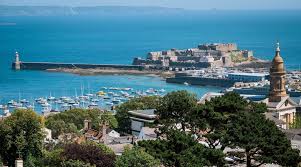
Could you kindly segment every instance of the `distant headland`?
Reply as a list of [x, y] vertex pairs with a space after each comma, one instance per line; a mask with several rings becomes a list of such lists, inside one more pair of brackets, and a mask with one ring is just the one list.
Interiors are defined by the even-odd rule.
[[152, 7], [146, 7], [140, 6], [136, 7], [128, 6], [85, 6], [81, 7], [63, 6], [8, 6], [0, 5], [0, 16], [74, 16], [97, 15], [101, 15], [105, 16], [116, 15], [127, 15], [131, 16], [131, 15], [135, 16], [139, 15], [153, 15], [172, 14], [183, 13], [186, 9], [177, 8], [157, 7], [156, 6]]

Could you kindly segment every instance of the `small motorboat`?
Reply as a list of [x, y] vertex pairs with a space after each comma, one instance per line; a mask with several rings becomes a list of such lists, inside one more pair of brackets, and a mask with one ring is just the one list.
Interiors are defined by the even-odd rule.
[[20, 102], [24, 104], [26, 103], [29, 103], [29, 101], [25, 99], [20, 100]]
[[99, 102], [99, 99], [93, 99], [90, 101], [95, 102]]
[[47, 100], [51, 101], [55, 100], [55, 97], [51, 96], [47, 98], [49, 99]]
[[93, 102], [88, 105], [89, 107], [92, 106], [98, 106], [98, 104]]
[[112, 106], [115, 105], [111, 102], [106, 102], [105, 104], [109, 106]]
[[104, 96], [103, 99], [107, 100], [112, 99], [108, 96]]
[[121, 101], [117, 99], [113, 99], [112, 102], [114, 104], [119, 104], [120, 102]]
[[187, 82], [182, 83], [187, 86], [189, 86], [189, 83]]

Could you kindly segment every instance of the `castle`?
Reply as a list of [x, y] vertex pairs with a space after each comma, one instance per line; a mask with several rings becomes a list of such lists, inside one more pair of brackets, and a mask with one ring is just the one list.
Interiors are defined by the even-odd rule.
[[160, 68], [168, 67], [189, 68], [189, 67], [194, 68], [222, 67], [231, 67], [235, 61], [246, 61], [252, 59], [253, 55], [253, 51], [243, 50], [239, 50], [235, 43], [214, 43], [212, 44], [200, 44], [197, 48], [193, 48], [181, 50], [173, 49], [165, 51], [149, 52], [147, 55], [146, 59], [138, 58], [134, 58], [133, 65], [139, 65], [154, 66]]

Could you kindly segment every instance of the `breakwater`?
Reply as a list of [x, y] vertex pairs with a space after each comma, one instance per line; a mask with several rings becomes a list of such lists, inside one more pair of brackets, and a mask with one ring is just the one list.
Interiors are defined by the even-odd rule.
[[[131, 65], [111, 64], [91, 64], [71, 63], [63, 63], [43, 62], [20, 62], [20, 70], [47, 70], [63, 68], [68, 69], [77, 69], [75, 68], [84, 69], [96, 69], [94, 68], [103, 69], [110, 69], [129, 70], [137, 70], [141, 71], [145, 69], [145, 67], [140, 65]], [[13, 62], [12, 65], [12, 69], [16, 69], [16, 66], [19, 65], [15, 63], [17, 62]]]
[[175, 83], [182, 84], [186, 83], [192, 85], [197, 85], [206, 86], [211, 85], [209, 86], [227, 87], [232, 87], [235, 82], [235, 81], [228, 79], [222, 78], [224, 79], [218, 78], [210, 78], [202, 77], [184, 76], [180, 77], [179, 75], [179, 77], [171, 78], [167, 78], [166, 81], [168, 83]]

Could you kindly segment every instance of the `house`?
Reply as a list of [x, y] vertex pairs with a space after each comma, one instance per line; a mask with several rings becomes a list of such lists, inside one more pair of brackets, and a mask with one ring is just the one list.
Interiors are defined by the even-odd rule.
[[150, 124], [154, 123], [155, 120], [157, 116], [155, 113], [155, 109], [149, 109], [145, 110], [138, 110], [128, 111], [129, 115], [130, 113], [131, 124], [132, 134], [136, 136], [138, 136], [139, 135], [141, 130], [145, 125], [145, 124], [152, 123]]

